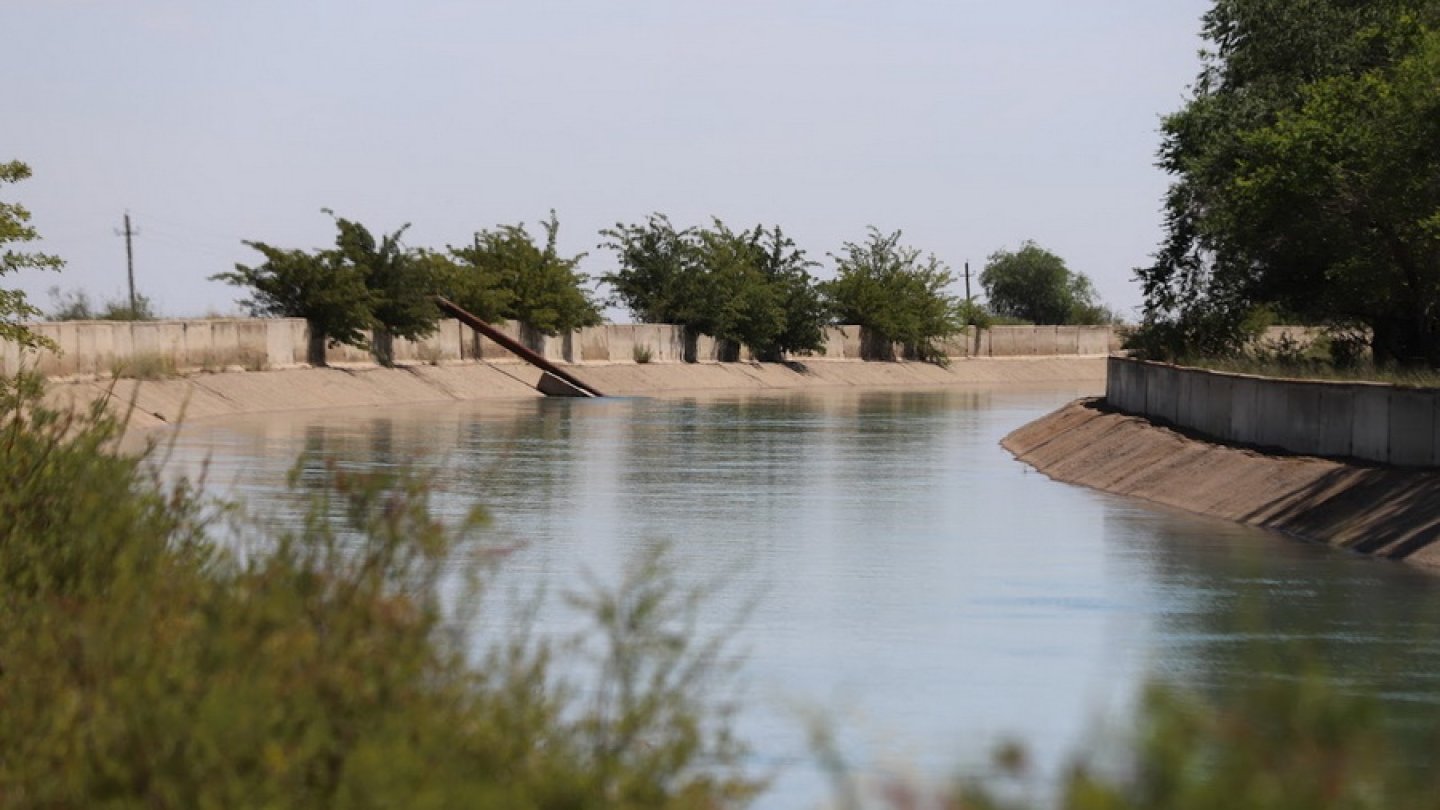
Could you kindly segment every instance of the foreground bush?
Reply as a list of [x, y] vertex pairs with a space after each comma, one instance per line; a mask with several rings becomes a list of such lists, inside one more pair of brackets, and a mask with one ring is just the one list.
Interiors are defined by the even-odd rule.
[[[259, 807], [704, 808], [742, 804], [755, 787], [740, 776], [721, 714], [704, 690], [718, 663], [715, 646], [696, 646], [685, 622], [694, 613], [662, 564], [649, 559], [620, 590], [587, 598], [596, 624], [585, 647], [558, 646], [520, 636], [485, 650], [467, 645], [478, 617], [454, 612], [474, 600], [439, 594], [478, 584], [464, 561], [486, 558], [469, 536], [485, 516], [476, 510], [460, 528], [445, 526], [430, 514], [428, 486], [413, 475], [348, 475], [334, 470], [298, 532], [265, 532], [230, 508], [207, 503], [190, 483], [164, 484], [146, 461], [112, 451], [122, 423], [99, 409], [74, 417], [42, 406], [38, 381], [21, 379], [0, 390], [0, 615], [0, 807], [228, 808]], [[597, 655], [596, 679], [583, 693], [555, 674], [561, 650], [588, 649]], [[221, 526], [247, 539], [242, 551], [215, 542]]]

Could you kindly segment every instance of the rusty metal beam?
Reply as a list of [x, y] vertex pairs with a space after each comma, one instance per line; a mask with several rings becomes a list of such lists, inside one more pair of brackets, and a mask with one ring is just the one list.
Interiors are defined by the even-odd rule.
[[442, 296], [435, 296], [435, 302], [440, 309], [552, 377], [556, 378], [577, 393], [560, 393], [563, 387], [547, 383], [544, 376], [536, 389], [548, 396], [570, 396], [603, 397], [602, 393], [545, 358]]

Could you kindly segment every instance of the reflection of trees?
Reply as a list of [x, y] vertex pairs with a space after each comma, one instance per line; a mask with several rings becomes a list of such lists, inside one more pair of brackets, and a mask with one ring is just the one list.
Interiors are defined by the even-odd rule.
[[1429, 737], [1440, 718], [1440, 579], [1396, 563], [1361, 558], [1246, 527], [1157, 512], [1117, 502], [1107, 512], [1108, 535], [1130, 546], [1127, 556], [1146, 569], [1141, 574], [1168, 607], [1156, 618], [1159, 638], [1156, 666], [1160, 676], [1215, 694], [1255, 677], [1290, 677], [1297, 663], [1318, 664], [1348, 690], [1380, 696], [1399, 726]]

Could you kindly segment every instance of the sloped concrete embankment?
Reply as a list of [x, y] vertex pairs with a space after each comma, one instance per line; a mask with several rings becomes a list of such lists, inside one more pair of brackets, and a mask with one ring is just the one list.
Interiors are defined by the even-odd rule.
[[[53, 404], [74, 408], [102, 398], [123, 409], [133, 404], [131, 426], [143, 428], [177, 422], [274, 411], [397, 405], [430, 402], [538, 398], [539, 371], [525, 363], [508, 362], [492, 364], [414, 365], [399, 367], [298, 368], [275, 371], [204, 373], [157, 381], [113, 380], [52, 381], [48, 392]], [[977, 359], [953, 362], [947, 368], [921, 363], [886, 363], [851, 361], [823, 361], [806, 364], [668, 363], [567, 366], [569, 371], [607, 394], [653, 396], [699, 392], [743, 392], [837, 388], [931, 387], [957, 385], [1084, 383], [1099, 389], [1104, 379], [1104, 357]]]
[[1406, 561], [1428, 567], [1440, 567], [1440, 472], [1375, 466], [1314, 457], [1273, 455], [1245, 448], [1215, 443], [1106, 408], [1101, 400], [1082, 400], [1018, 429], [1001, 442], [1019, 459], [1055, 480], [1139, 498], [1201, 514], [1228, 519], [1367, 554]]

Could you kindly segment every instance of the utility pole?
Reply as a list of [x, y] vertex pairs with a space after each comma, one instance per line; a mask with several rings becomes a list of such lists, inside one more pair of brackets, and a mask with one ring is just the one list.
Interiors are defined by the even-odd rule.
[[130, 216], [127, 210], [124, 216], [124, 231], [116, 231], [116, 235], [123, 235], [125, 240], [127, 263], [127, 271], [130, 313], [132, 318], [137, 311], [133, 264], [133, 252], [132, 237], [140, 233], [132, 229]]
[[965, 296], [968, 304], [972, 299], [970, 281], [971, 277], [970, 264], [967, 259], [964, 263], [964, 273], [963, 275], [965, 283]]

